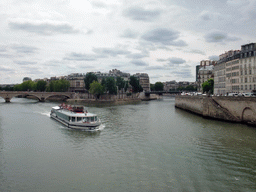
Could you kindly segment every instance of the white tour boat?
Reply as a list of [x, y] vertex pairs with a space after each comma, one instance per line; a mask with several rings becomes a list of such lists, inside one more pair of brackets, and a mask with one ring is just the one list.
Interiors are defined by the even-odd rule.
[[51, 117], [52, 118], [63, 124], [69, 128], [76, 129], [89, 130], [93, 131], [94, 130], [99, 130], [99, 126], [101, 125], [101, 122], [97, 115], [92, 113], [88, 113], [87, 110], [85, 111], [83, 106], [71, 105], [62, 104], [59, 106], [52, 107], [50, 115]]

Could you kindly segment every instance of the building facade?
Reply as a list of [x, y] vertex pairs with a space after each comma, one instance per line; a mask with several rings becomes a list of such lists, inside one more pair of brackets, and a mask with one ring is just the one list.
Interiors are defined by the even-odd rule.
[[213, 74], [214, 67], [216, 63], [215, 61], [207, 60], [203, 60], [200, 62], [200, 66], [198, 71], [197, 84], [197, 90], [198, 92], [202, 92], [202, 85], [203, 83], [211, 78], [214, 78], [214, 72]]
[[246, 44], [241, 46], [241, 50], [231, 50], [220, 55], [216, 65], [214, 69], [214, 94], [221, 95], [225, 95], [229, 93], [243, 93], [250, 92], [256, 89], [256, 43]]

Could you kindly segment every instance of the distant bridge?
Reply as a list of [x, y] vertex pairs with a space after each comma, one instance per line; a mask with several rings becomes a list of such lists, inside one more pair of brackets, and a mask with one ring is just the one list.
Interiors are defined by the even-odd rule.
[[66, 99], [71, 98], [72, 98], [73, 92], [34, 92], [16, 91], [0, 91], [0, 97], [2, 97], [5, 101], [6, 102], [10, 102], [13, 97], [23, 96], [21, 97], [33, 96], [39, 100], [41, 102], [43, 102], [49, 98], [55, 96], [64, 96]]
[[181, 91], [147, 91], [149, 92], [145, 92], [145, 96], [149, 96], [151, 94], [156, 94], [160, 95], [165, 94], [180, 94], [183, 92]]

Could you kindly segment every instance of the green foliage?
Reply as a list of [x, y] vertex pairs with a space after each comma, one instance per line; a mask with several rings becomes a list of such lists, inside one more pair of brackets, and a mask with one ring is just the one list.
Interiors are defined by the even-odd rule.
[[111, 94], [117, 94], [117, 89], [115, 79], [112, 77], [107, 77], [106, 80], [106, 91], [110, 92], [108, 93]]
[[155, 91], [155, 84], [150, 84], [150, 89], [151, 91]]
[[92, 94], [98, 99], [100, 96], [101, 95], [103, 94], [105, 89], [104, 90], [103, 84], [102, 86], [99, 82], [95, 81], [92, 81], [94, 82], [90, 84], [90, 87], [89, 92]]
[[64, 92], [68, 91], [68, 90], [70, 86], [70, 82], [68, 80], [60, 79], [62, 80], [57, 80], [51, 81], [49, 85], [47, 86], [46, 91], [49, 92]]
[[[189, 85], [185, 87], [178, 87], [177, 90], [180, 91], [197, 91], [197, 88], [191, 85]], [[172, 91], [171, 89], [170, 91]], [[174, 90], [173, 89], [173, 91], [174, 91]]]
[[116, 80], [116, 85], [118, 86], [118, 90], [120, 90], [124, 88], [126, 83], [123, 78], [118, 76]]
[[14, 91], [14, 87], [12, 87], [9, 85], [8, 85], [4, 87], [0, 87], [0, 90], [10, 91]]
[[88, 91], [90, 88], [90, 84], [94, 82], [92, 81], [98, 81], [97, 78], [97, 77], [94, 73], [90, 72], [91, 73], [87, 73], [84, 79], [85, 87]]
[[214, 80], [212, 79], [210, 79], [206, 81], [202, 84], [203, 93], [206, 93], [204, 92], [211, 94], [213, 94], [214, 84]]
[[43, 80], [39, 80], [37, 83], [36, 81], [35, 90], [38, 91], [42, 92], [46, 90], [46, 88], [47, 82]]
[[154, 87], [155, 91], [163, 91], [164, 85], [164, 84], [160, 82], [156, 82]]
[[142, 92], [143, 90], [143, 89], [139, 83], [139, 81], [135, 76], [131, 76], [130, 79], [130, 81], [129, 82], [132, 87], [132, 91], [136, 93], [138, 92]]
[[27, 81], [26, 81], [20, 84], [14, 86], [14, 91], [34, 91], [35, 89], [36, 83], [31, 80]]
[[106, 90], [106, 79], [104, 77], [101, 82], [102, 87], [103, 85], [104, 93]]

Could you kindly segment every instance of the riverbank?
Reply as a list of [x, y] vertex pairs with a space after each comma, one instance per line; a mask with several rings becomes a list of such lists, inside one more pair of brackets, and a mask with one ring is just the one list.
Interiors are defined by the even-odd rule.
[[175, 107], [188, 111], [195, 113], [204, 117], [227, 121], [239, 123], [244, 123], [256, 126], [256, 97], [218, 97], [196, 96], [176, 96], [175, 101]]

